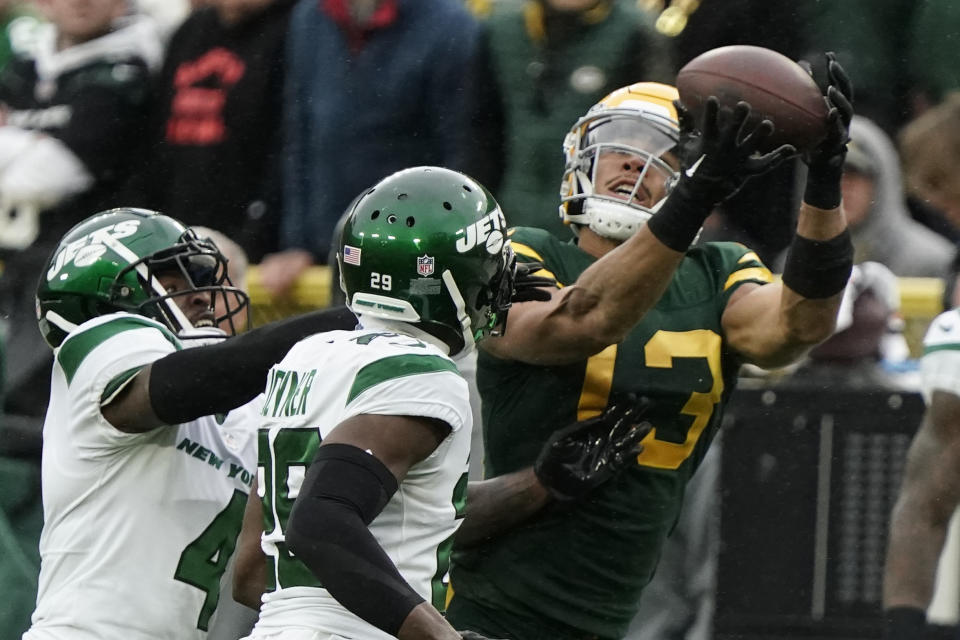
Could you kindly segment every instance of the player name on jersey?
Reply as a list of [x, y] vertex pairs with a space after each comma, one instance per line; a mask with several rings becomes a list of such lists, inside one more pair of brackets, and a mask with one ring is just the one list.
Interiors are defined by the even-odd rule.
[[304, 415], [307, 410], [307, 399], [316, 374], [316, 368], [307, 372], [289, 371], [272, 369], [268, 383], [268, 393], [260, 415], [274, 417]]

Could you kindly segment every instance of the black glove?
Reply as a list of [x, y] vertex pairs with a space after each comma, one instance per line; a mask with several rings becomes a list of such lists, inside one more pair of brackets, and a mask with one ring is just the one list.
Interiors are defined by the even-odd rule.
[[849, 130], [851, 121], [854, 114], [853, 103], [854, 92], [852, 83], [832, 52], [827, 52], [825, 56], [825, 76], [813, 73], [810, 64], [801, 60], [801, 65], [810, 72], [820, 87], [828, 106], [827, 122], [828, 132], [824, 140], [812, 150], [804, 155], [803, 159], [809, 168], [804, 201], [817, 208], [826, 209], [836, 208], [840, 202], [840, 182], [849, 139]]
[[518, 262], [516, 266], [513, 293], [511, 297], [511, 302], [515, 303], [531, 301], [547, 301], [551, 299], [552, 292], [557, 286], [557, 282], [552, 278], [541, 276], [534, 276], [533, 274], [543, 269], [543, 265], [538, 262], [530, 262], [522, 263]]
[[458, 629], [458, 633], [460, 633], [462, 640], [496, 640], [480, 634], [476, 632], [468, 630], [460, 631]]
[[660, 208], [647, 222], [647, 228], [663, 244], [676, 251], [685, 252], [696, 237], [705, 221], [715, 206], [734, 195], [750, 177], [769, 171], [796, 151], [792, 145], [783, 145], [765, 154], [760, 154], [758, 150], [773, 131], [773, 123], [765, 119], [754, 125], [747, 122], [752, 110], [746, 102], [739, 102], [735, 109], [721, 108], [716, 98], [711, 96], [705, 102], [701, 127], [697, 128], [691, 115], [678, 101], [673, 102], [678, 112], [680, 135], [676, 152], [683, 166], [678, 182]]
[[678, 188], [686, 181], [692, 190], [699, 192], [714, 205], [726, 200], [736, 193], [749, 178], [765, 173], [796, 153], [796, 149], [790, 145], [783, 145], [765, 154], [758, 152], [774, 130], [774, 124], [766, 118], [755, 125], [750, 123], [751, 107], [747, 102], [739, 102], [734, 109], [720, 106], [716, 97], [711, 96], [705, 101], [702, 120], [698, 127], [693, 117], [683, 105], [676, 101], [680, 127], [679, 155], [685, 167], [691, 167], [702, 157], [692, 176], [684, 172]]
[[628, 466], [643, 449], [639, 442], [652, 430], [652, 424], [641, 420], [650, 405], [648, 398], [637, 399], [633, 396], [627, 396], [624, 400], [611, 406], [602, 414], [596, 417], [569, 425], [553, 433], [541, 450], [534, 467], [535, 472], [541, 484], [558, 500], [576, 500], [611, 479]]

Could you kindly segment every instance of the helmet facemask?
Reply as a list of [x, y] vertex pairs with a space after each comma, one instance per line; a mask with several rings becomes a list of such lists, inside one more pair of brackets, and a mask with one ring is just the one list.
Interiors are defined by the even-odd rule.
[[[609, 112], [583, 123], [583, 137], [578, 146], [574, 162], [568, 164], [563, 184], [573, 186], [569, 194], [562, 194], [561, 206], [566, 205], [567, 217], [569, 221], [587, 225], [598, 235], [620, 241], [630, 238], [659, 208], [678, 180], [679, 172], [665, 160], [664, 156], [676, 148], [676, 140], [634, 113]], [[598, 170], [604, 161], [609, 164], [639, 165], [639, 171], [625, 168], [608, 176], [606, 185], [598, 183]], [[652, 201], [651, 187], [656, 189], [658, 184], [663, 184], [663, 194]]]
[[[182, 332], [194, 328], [185, 313], [175, 304], [178, 299], [198, 291], [209, 292], [205, 297], [204, 304], [224, 303], [222, 309], [207, 315], [201, 325], [223, 322], [225, 327], [234, 331], [244, 328], [233, 320], [250, 303], [247, 295], [233, 286], [227, 274], [227, 261], [213, 242], [199, 239], [195, 232], [173, 218], [149, 210], [133, 208], [117, 208], [98, 213], [75, 225], [62, 239], [47, 261], [37, 284], [36, 306], [38, 326], [47, 343], [55, 349], [80, 325], [97, 317], [119, 312], [142, 315], [162, 323], [171, 331], [185, 337]], [[177, 281], [177, 291], [169, 291], [163, 284], [170, 285], [172, 280]], [[200, 305], [195, 299], [193, 303], [199, 309]]]
[[500, 272], [495, 276], [491, 283], [490, 288], [494, 295], [490, 310], [491, 323], [489, 329], [489, 336], [502, 336], [506, 329], [506, 321], [508, 312], [512, 304], [512, 299], [517, 268], [517, 260], [511, 245], [508, 241], [503, 248], [504, 258]]
[[[249, 305], [249, 295], [234, 286], [228, 275], [227, 259], [212, 242], [198, 237], [192, 229], [187, 229], [176, 244], [133, 262], [120, 271], [110, 289], [110, 300], [125, 308], [125, 301], [132, 293], [128, 283], [134, 273], [148, 297], [135, 304], [132, 312], [159, 320], [182, 337], [189, 338], [188, 330], [196, 328], [176, 303], [180, 298], [201, 293], [210, 293], [210, 312], [220, 306], [221, 312], [213, 316], [210, 325], [219, 328], [226, 322], [229, 334], [236, 334], [246, 328], [235, 324], [235, 317]], [[161, 284], [160, 279], [170, 273], [179, 276], [186, 285], [170, 292]], [[216, 305], [218, 298], [223, 304]]]
[[617, 241], [626, 240], [639, 230], [660, 206], [679, 179], [678, 161], [669, 154], [676, 152], [679, 139], [678, 117], [674, 102], [679, 97], [674, 87], [657, 83], [637, 83], [616, 90], [601, 100], [573, 125], [563, 144], [565, 167], [560, 190], [560, 215], [576, 234], [580, 227], [587, 227], [599, 235]]
[[[488, 336], [502, 336], [505, 330], [507, 314], [510, 308], [516, 271], [516, 257], [508, 240], [501, 249], [502, 259], [499, 269], [486, 286], [478, 291], [474, 308], [479, 310], [479, 314], [473, 314], [480, 319], [476, 327], [466, 312], [464, 303], [460, 312], [463, 340], [467, 351], [473, 348], [477, 342]], [[452, 275], [448, 278], [446, 272], [443, 279], [459, 310], [461, 306], [457, 301], [458, 296], [462, 299]]]

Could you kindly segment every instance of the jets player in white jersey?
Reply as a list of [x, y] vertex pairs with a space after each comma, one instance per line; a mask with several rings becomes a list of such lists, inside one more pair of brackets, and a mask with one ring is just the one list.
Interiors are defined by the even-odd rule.
[[931, 322], [924, 340], [924, 354], [921, 361], [921, 389], [926, 405], [924, 417], [909, 449], [903, 482], [891, 519], [883, 586], [884, 639], [903, 640], [933, 636], [933, 632], [927, 630], [926, 612], [933, 597], [938, 562], [944, 547], [951, 518], [960, 504], [960, 309], [955, 308], [940, 315]]
[[261, 544], [267, 555], [267, 592], [253, 638], [461, 638], [438, 613], [445, 595], [444, 575], [465, 499], [472, 420], [467, 386], [454, 360], [502, 325], [512, 295], [515, 262], [501, 211], [491, 195], [478, 183], [460, 173], [436, 167], [418, 167], [400, 171], [377, 184], [356, 202], [343, 230], [338, 258], [344, 291], [362, 326], [355, 331], [326, 333], [300, 341], [269, 373], [260, 431], [260, 486], [266, 524]]
[[[355, 317], [342, 311], [318, 312], [264, 327], [206, 346], [184, 350], [185, 338], [235, 315], [248, 300], [226, 277], [226, 261], [216, 247], [170, 217], [138, 209], [117, 209], [97, 214], [70, 230], [47, 262], [36, 293], [39, 328], [56, 355], [43, 437], [42, 484], [45, 522], [40, 544], [42, 562], [37, 607], [24, 640], [85, 640], [113, 638], [128, 640], [203, 638], [218, 601], [220, 578], [233, 551], [256, 466], [256, 414], [250, 402], [262, 392], [266, 372], [294, 342], [319, 330], [355, 325]], [[214, 316], [214, 298], [223, 296], [224, 317]]]

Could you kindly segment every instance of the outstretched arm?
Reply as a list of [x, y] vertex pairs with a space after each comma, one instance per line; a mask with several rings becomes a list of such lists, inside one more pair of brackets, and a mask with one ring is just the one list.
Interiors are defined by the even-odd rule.
[[745, 285], [731, 297], [722, 319], [728, 343], [750, 362], [767, 367], [786, 365], [800, 357], [806, 350], [829, 337], [833, 332], [843, 291], [852, 267], [853, 250], [841, 201], [841, 180], [853, 110], [853, 88], [845, 73], [832, 54], [827, 54], [828, 83], [825, 89], [825, 99], [829, 107], [827, 116], [828, 136], [804, 158], [809, 167], [804, 201], [801, 207], [795, 237], [787, 255], [782, 281], [765, 286]]
[[749, 362], [766, 367], [784, 366], [794, 361], [815, 345], [829, 337], [833, 332], [844, 288], [852, 266], [852, 250], [843, 213], [839, 206], [830, 210], [821, 210], [804, 203], [801, 208], [796, 237], [788, 253], [787, 264], [795, 273], [792, 277], [786, 272], [782, 280], [766, 285], [744, 284], [731, 297], [722, 317], [722, 324], [729, 344]]
[[468, 484], [466, 516], [456, 534], [455, 545], [459, 548], [469, 547], [491, 538], [518, 525], [540, 510], [551, 501], [550, 493], [537, 477], [532, 466], [519, 471], [482, 481], [473, 481]]
[[764, 120], [751, 129], [747, 122], [750, 106], [742, 102], [736, 110], [720, 109], [716, 99], [709, 99], [705, 110], [702, 135], [690, 128], [685, 153], [701, 158], [695, 172], [683, 172], [678, 183], [657, 213], [630, 238], [606, 253], [582, 273], [575, 283], [555, 293], [548, 303], [518, 304], [510, 311], [504, 336], [483, 341], [482, 347], [495, 356], [540, 365], [562, 364], [582, 360], [623, 339], [635, 325], [662, 296], [687, 250], [715, 205], [737, 191], [747, 178], [771, 169], [795, 150], [786, 145], [764, 155], [754, 153], [773, 130], [771, 122]]
[[559, 364], [581, 360], [600, 351], [610, 344], [621, 341], [634, 325], [662, 296], [684, 254], [666, 247], [644, 226], [632, 237], [589, 267], [574, 284], [554, 292], [550, 301], [513, 304], [508, 315], [507, 328], [502, 337], [491, 337], [481, 342], [481, 348], [498, 357], [542, 365]]
[[312, 334], [331, 330], [356, 328], [356, 317], [344, 307], [335, 307], [272, 323], [216, 344], [177, 351], [146, 366], [124, 383], [117, 392], [103, 402], [102, 414], [114, 427], [125, 432], [142, 432], [166, 425], [179, 424], [203, 416], [226, 412], [247, 403], [263, 391], [267, 374], [271, 366], [280, 360], [295, 343]]

